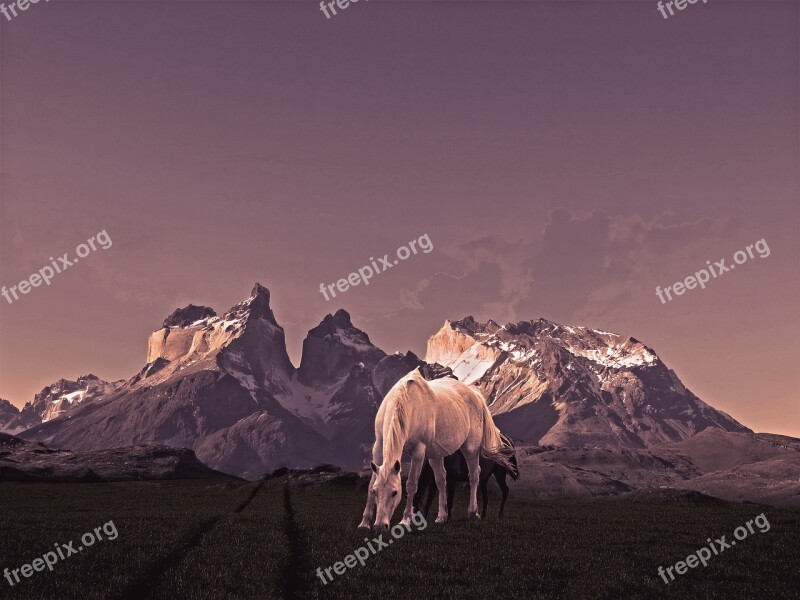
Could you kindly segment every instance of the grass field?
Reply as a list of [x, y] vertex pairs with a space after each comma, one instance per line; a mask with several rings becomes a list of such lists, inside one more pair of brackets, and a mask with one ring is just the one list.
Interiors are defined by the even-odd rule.
[[[799, 597], [800, 513], [752, 505], [652, 504], [613, 499], [591, 501], [535, 499], [513, 491], [502, 522], [494, 516], [498, 499], [495, 491], [486, 521], [465, 522], [465, 492], [459, 491], [452, 523], [415, 530], [324, 586], [314, 571], [332, 566], [376, 535], [356, 530], [366, 497], [351, 484], [299, 487], [272, 481], [261, 484], [237, 485], [187, 482], [111, 484], [0, 484], [0, 568], [16, 569], [51, 550], [55, 543], [77, 542], [82, 534], [113, 519], [119, 533], [118, 539], [102, 541], [11, 587], [5, 578], [0, 579], [0, 598], [23, 600], [325, 598], [444, 598], [607, 599], [654, 598], [786, 599]], [[733, 530], [764, 511], [772, 528], [767, 533], [756, 533], [667, 585], [657, 574], [658, 566], [668, 567], [722, 534], [733, 539]]]

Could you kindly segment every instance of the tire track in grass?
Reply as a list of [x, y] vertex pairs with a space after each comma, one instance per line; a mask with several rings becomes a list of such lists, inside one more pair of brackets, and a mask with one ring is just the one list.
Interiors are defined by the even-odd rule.
[[[141, 600], [153, 598], [163, 576], [169, 569], [179, 564], [189, 551], [201, 544], [204, 536], [222, 519], [224, 515], [219, 515], [201, 523], [192, 530], [187, 540], [162, 559], [158, 561], [141, 576], [137, 578], [119, 594], [113, 597], [113, 600]], [[260, 482], [253, 490], [249, 497], [238, 507], [234, 510], [234, 514], [239, 514], [251, 503], [264, 484]]]
[[264, 484], [263, 480], [254, 488], [250, 496], [236, 509], [235, 509], [234, 513], [237, 514], [241, 513], [253, 500], [259, 491], [260, 491]]
[[309, 588], [308, 575], [312, 570], [308, 549], [308, 539], [307, 535], [297, 522], [291, 502], [291, 492], [287, 483], [284, 488], [284, 506], [285, 510], [284, 525], [284, 530], [287, 540], [289, 551], [281, 571], [281, 589], [283, 598], [290, 600], [298, 600], [307, 598], [309, 594]]

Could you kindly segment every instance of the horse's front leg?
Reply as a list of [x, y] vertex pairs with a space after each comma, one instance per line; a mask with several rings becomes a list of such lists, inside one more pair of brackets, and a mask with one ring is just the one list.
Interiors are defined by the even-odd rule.
[[462, 447], [462, 452], [465, 457], [469, 471], [470, 495], [468, 513], [469, 519], [480, 519], [477, 502], [477, 490], [480, 480], [480, 451], [467, 454]]
[[436, 482], [439, 492], [439, 505], [438, 514], [436, 519], [436, 523], [444, 523], [448, 521], [449, 513], [448, 490], [445, 467], [443, 458], [428, 460], [434, 472]]
[[[358, 527], [361, 529], [370, 529], [374, 518], [375, 518], [376, 502], [372, 489], [377, 475], [372, 471], [367, 493], [367, 502], [362, 516], [362, 520]], [[376, 441], [373, 446], [372, 457], [375, 464], [382, 465], [382, 441], [380, 436], [376, 436]]]
[[414, 447], [409, 449], [411, 456], [411, 465], [406, 483], [406, 490], [407, 498], [406, 505], [401, 523], [410, 528], [411, 519], [414, 513], [413, 499], [417, 489], [418, 483], [425, 457], [425, 446], [422, 444], [418, 444]]
[[372, 473], [367, 493], [367, 502], [362, 516], [362, 520], [358, 527], [360, 529], [370, 529], [372, 522], [375, 517], [376, 503], [374, 495], [372, 491], [376, 476], [375, 473]]

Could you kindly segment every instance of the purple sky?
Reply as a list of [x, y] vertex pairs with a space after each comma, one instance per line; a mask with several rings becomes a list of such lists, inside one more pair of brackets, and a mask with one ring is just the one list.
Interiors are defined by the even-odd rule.
[[[173, 309], [191, 302], [224, 310], [247, 296], [255, 280], [268, 286], [296, 365], [304, 333], [342, 305], [382, 349], [424, 352], [425, 341], [449, 318], [516, 320], [540, 317], [632, 335], [655, 349], [697, 395], [755, 429], [800, 436], [798, 277], [800, 206], [798, 3], [713, 1], [691, 5], [665, 22], [653, 2], [359, 2], [327, 21], [315, 2], [54, 2], [35, 4], [10, 22], [0, 16], [0, 285], [11, 286], [104, 229], [114, 242], [10, 305], [0, 297], [0, 395], [20, 406], [49, 382], [90, 372], [109, 380], [131, 377], [144, 363], [147, 337]], [[427, 232], [435, 247], [327, 303], [317, 290]], [[662, 306], [654, 287], [665, 287], [764, 237], [771, 252]]]

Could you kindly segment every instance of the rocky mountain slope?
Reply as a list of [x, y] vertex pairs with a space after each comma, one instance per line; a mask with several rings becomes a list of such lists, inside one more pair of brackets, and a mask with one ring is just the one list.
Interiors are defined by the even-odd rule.
[[[645, 490], [689, 490], [725, 500], [759, 502], [782, 506], [800, 508], [800, 451], [786, 444], [777, 443], [767, 434], [726, 432], [715, 428], [708, 429], [684, 441], [659, 445], [644, 449], [616, 447], [594, 447], [572, 448], [520, 444], [517, 449], [521, 475], [517, 485], [534, 490], [544, 496], [610, 495]], [[798, 445], [800, 440], [785, 438]]]
[[40, 393], [36, 395], [33, 401], [24, 407], [23, 411], [32, 411], [42, 422], [46, 422], [70, 412], [80, 404], [89, 403], [114, 391], [122, 382], [109, 383], [100, 379], [96, 375], [89, 374], [81, 377], [74, 381], [61, 379], [51, 385], [44, 388]]
[[46, 387], [34, 397], [33, 401], [27, 403], [21, 411], [17, 409], [8, 401], [0, 399], [0, 432], [15, 434], [26, 430], [36, 425], [67, 414], [82, 404], [91, 402], [110, 393], [123, 382], [109, 383], [101, 380], [95, 375], [80, 376], [76, 381], [61, 379]]
[[40, 443], [31, 442], [9, 435], [0, 433], [0, 481], [32, 481], [93, 483], [119, 481], [190, 479], [223, 479], [234, 480], [231, 476], [212, 470], [199, 461], [191, 450], [160, 446], [143, 446], [79, 453], [49, 448]]
[[736, 432], [750, 431], [726, 414], [709, 406], [685, 388], [675, 373], [666, 366], [652, 350], [634, 338], [582, 327], [566, 327], [542, 319], [499, 325], [492, 321], [480, 323], [468, 317], [459, 321], [449, 321], [428, 341], [426, 360], [451, 368], [456, 377], [482, 389], [498, 426], [514, 438], [540, 444], [573, 447], [587, 445], [640, 448], [688, 438], [709, 427]]

